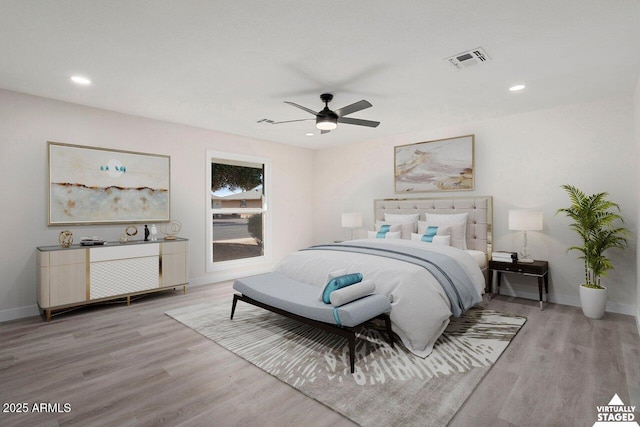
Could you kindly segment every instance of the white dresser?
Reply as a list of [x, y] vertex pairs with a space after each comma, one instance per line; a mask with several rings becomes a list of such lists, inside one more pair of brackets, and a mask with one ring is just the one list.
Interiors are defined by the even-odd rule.
[[188, 285], [188, 240], [179, 238], [174, 240], [165, 240], [152, 242], [136, 241], [126, 243], [110, 242], [105, 245], [95, 246], [87, 246], [73, 245], [67, 249], [57, 246], [38, 247], [38, 305], [44, 310], [46, 319], [50, 320], [52, 311], [107, 300], [122, 298], [129, 304], [131, 296], [177, 288], [182, 287], [185, 293]]

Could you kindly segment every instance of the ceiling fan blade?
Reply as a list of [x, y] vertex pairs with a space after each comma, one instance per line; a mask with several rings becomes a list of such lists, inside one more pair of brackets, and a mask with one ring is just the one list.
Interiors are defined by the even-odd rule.
[[312, 110], [295, 103], [287, 101], [283, 101], [286, 103], [293, 106], [305, 111], [309, 113], [314, 115], [314, 116], [318, 114], [318, 113]]
[[360, 119], [343, 117], [339, 117], [337, 121], [340, 123], [372, 127], [377, 127], [380, 123], [381, 122], [365, 120]]
[[330, 132], [330, 130], [321, 130], [321, 134], [325, 134]]
[[303, 119], [291, 120], [285, 121], [271, 122], [271, 124], [278, 124], [294, 122], [307, 121], [316, 120], [312, 118], [308, 118], [310, 119]]
[[341, 108], [334, 111], [338, 116], [338, 117], [342, 117], [355, 112], [368, 108], [372, 107], [372, 104], [365, 100], [362, 100], [355, 103], [346, 106]]

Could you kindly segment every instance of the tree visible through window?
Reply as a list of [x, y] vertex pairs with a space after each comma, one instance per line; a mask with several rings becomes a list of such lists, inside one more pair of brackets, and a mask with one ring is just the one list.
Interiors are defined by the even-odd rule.
[[211, 199], [212, 225], [211, 229], [212, 259], [213, 263], [264, 256], [264, 215], [266, 211], [264, 192], [265, 179], [264, 164], [232, 161], [223, 159], [212, 159], [211, 166]]

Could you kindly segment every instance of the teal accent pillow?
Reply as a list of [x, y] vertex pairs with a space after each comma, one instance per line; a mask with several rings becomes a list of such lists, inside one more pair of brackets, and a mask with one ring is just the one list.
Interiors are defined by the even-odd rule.
[[389, 225], [382, 225], [376, 235], [376, 238], [380, 238], [384, 239], [386, 236], [386, 235], [390, 230], [391, 226]]
[[322, 295], [322, 299], [325, 304], [330, 304], [330, 293], [338, 289], [358, 283], [362, 281], [363, 277], [362, 273], [353, 273], [334, 278], [325, 285]]
[[426, 242], [433, 242], [433, 238], [436, 236], [438, 228], [437, 226], [428, 226], [424, 234], [421, 239], [421, 241]]

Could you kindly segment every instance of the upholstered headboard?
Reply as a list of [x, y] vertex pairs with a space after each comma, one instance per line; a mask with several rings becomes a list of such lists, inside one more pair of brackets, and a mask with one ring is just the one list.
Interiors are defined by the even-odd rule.
[[492, 196], [471, 196], [467, 197], [410, 198], [398, 199], [374, 199], [374, 221], [384, 221], [384, 212], [398, 214], [432, 213], [443, 214], [468, 213], [466, 237], [468, 249], [479, 250], [487, 253], [490, 260], [492, 245]]

